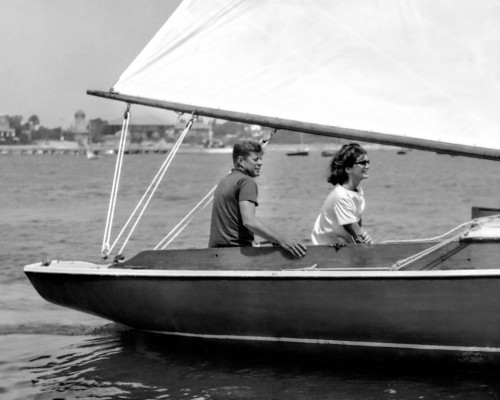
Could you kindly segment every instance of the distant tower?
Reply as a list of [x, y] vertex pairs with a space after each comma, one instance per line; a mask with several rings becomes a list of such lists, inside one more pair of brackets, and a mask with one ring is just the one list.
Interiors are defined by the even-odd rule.
[[70, 130], [74, 136], [74, 140], [83, 146], [87, 146], [89, 143], [89, 136], [85, 112], [82, 110], [76, 110], [75, 115], [74, 125], [73, 123]]
[[75, 113], [74, 132], [77, 133], [85, 133], [87, 132], [87, 128], [86, 117], [85, 112], [82, 110], [77, 110]]

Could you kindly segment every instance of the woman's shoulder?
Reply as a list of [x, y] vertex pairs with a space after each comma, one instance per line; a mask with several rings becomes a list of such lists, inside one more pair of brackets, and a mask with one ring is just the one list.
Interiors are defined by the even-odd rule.
[[334, 189], [332, 191], [332, 195], [338, 198], [344, 198], [351, 199], [359, 197], [364, 197], [364, 194], [362, 189], [359, 185], [355, 191], [350, 190], [345, 188], [341, 185], [336, 185]]
[[339, 199], [349, 197], [349, 196], [345, 188], [341, 187], [343, 186], [338, 184], [334, 186], [334, 187], [331, 191], [327, 197], [330, 201], [335, 201]]
[[350, 191], [341, 185], [339, 184], [337, 184], [334, 188], [332, 192], [333, 192], [339, 197], [350, 197]]

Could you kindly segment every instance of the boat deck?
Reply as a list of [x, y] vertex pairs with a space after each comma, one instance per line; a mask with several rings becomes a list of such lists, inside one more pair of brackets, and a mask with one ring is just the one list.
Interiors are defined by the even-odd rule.
[[[114, 264], [112, 268], [168, 270], [219, 270], [274, 271], [315, 269], [316, 270], [412, 270], [491, 269], [500, 268], [500, 258], [498, 240], [476, 241], [456, 241], [448, 243], [402, 266], [401, 262], [420, 254], [440, 242], [418, 242], [366, 245], [346, 245], [341, 247], [327, 246], [309, 246], [306, 256], [296, 259], [278, 247], [253, 247], [179, 250], [145, 251], [121, 263]], [[481, 260], [480, 265], [476, 260]]]

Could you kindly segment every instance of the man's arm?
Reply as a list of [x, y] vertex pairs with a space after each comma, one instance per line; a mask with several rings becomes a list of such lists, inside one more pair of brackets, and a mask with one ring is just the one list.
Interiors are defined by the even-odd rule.
[[250, 201], [241, 201], [239, 204], [243, 225], [253, 233], [281, 246], [281, 247], [297, 257], [304, 256], [307, 248], [304, 243], [288, 239], [272, 228], [268, 226], [255, 215], [255, 204]]

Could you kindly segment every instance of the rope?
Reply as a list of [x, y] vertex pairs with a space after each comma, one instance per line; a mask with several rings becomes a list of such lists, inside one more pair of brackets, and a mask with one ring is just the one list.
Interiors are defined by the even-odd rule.
[[458, 234], [431, 247], [416, 254], [401, 260], [393, 264], [390, 268], [392, 270], [399, 270], [413, 263], [434, 252], [450, 243], [458, 238], [464, 234], [462, 232]]
[[419, 242], [423, 242], [434, 241], [439, 240], [447, 236], [458, 229], [459, 229], [465, 226], [470, 225], [475, 223], [476, 219], [461, 224], [447, 232], [441, 235], [435, 237], [429, 238], [416, 239], [398, 240], [388, 240], [381, 242], [381, 244], [396, 243], [404, 243]]
[[116, 164], [115, 167], [114, 175], [109, 205], [105, 228], [101, 253], [102, 258], [106, 259], [111, 251], [109, 244], [111, 233], [111, 229], [113, 222], [119, 184], [121, 173], [124, 152], [130, 116], [130, 104], [127, 104], [127, 109], [124, 115], [124, 120], [122, 126]]
[[[178, 237], [178, 236], [200, 212], [208, 206], [213, 199], [213, 194], [217, 186], [216, 184], [191, 211], [154, 247], [154, 250], [158, 250], [162, 245], [161, 250], [163, 250], [174, 240]], [[274, 135], [278, 131], [275, 128], [270, 134], [269, 138], [265, 139], [261, 139], [260, 142], [263, 148], [269, 143]]]
[[393, 264], [390, 269], [393, 270], [399, 270], [411, 264], [436, 251], [462, 236], [466, 233], [470, 231], [478, 225], [482, 223], [490, 221], [498, 217], [499, 215], [483, 217], [474, 219], [459, 225], [446, 233], [437, 237], [428, 239], [397, 241], [386, 241], [382, 243], [399, 242], [397, 243], [406, 242], [422, 242], [438, 240], [465, 226], [470, 225], [469, 229], [462, 232], [429, 248], [399, 261]]
[[169, 153], [166, 159], [155, 176], [124, 226], [110, 249], [110, 253], [117, 243], [133, 218], [149, 192], [149, 195], [141, 210], [122, 245], [119, 254], [123, 254], [123, 251], [136, 227], [143, 215], [148, 205], [170, 165], [184, 138], [190, 129], [193, 123], [194, 117], [188, 121], [188, 122], [184, 130]]
[[207, 194], [176, 226], [155, 246], [154, 250], [158, 250], [162, 244], [161, 250], [163, 250], [181, 233], [197, 214], [200, 210], [201, 211], [209, 205], [213, 198], [213, 194], [217, 186], [214, 186]]

